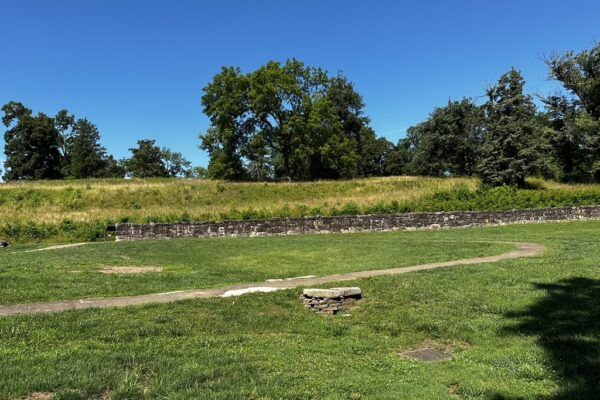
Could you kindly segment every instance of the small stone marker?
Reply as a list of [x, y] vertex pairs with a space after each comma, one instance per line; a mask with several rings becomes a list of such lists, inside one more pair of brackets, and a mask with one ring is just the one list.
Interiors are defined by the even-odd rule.
[[444, 352], [431, 348], [424, 348], [416, 350], [406, 352], [399, 354], [410, 359], [421, 361], [430, 362], [435, 362], [451, 360], [453, 354]]
[[304, 289], [303, 294], [303, 302], [306, 308], [319, 314], [334, 315], [340, 311], [345, 310], [355, 305], [356, 301], [362, 298], [362, 293], [360, 288], [356, 287], [341, 287], [343, 288], [320, 289], [318, 288]]

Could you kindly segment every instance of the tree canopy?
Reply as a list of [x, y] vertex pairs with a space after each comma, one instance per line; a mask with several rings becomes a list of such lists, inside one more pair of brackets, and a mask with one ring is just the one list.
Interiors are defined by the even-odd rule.
[[1, 122], [8, 128], [4, 135], [6, 160], [4, 164], [5, 168], [4, 180], [52, 179], [58, 179], [62, 177], [61, 169], [60, 134], [56, 124], [56, 120], [42, 113], [34, 116], [31, 111], [22, 104], [17, 102], [9, 102], [1, 108], [4, 114]]
[[123, 161], [124, 167], [129, 175], [136, 178], [165, 177], [187, 177], [192, 175], [191, 163], [185, 159], [181, 153], [172, 151], [165, 147], [161, 148], [155, 145], [155, 140], [145, 139], [137, 141], [137, 147], [129, 149], [132, 155], [130, 158]]
[[233, 67], [223, 68], [204, 89], [202, 100], [204, 111], [210, 118], [211, 125], [207, 132], [201, 135], [201, 147], [209, 153], [210, 159], [208, 172], [211, 177], [227, 179], [272, 179], [276, 178], [299, 179], [335, 179], [369, 175], [373, 163], [380, 165], [383, 161], [384, 154], [366, 150], [376, 139], [374, 131], [369, 127], [369, 120], [363, 114], [364, 103], [361, 96], [355, 91], [352, 83], [342, 75], [331, 77], [324, 70], [307, 66], [298, 60], [292, 59], [283, 64], [273, 61], [269, 62], [255, 71], [245, 74]]
[[479, 169], [480, 176], [484, 184], [492, 186], [510, 185], [525, 187], [525, 178], [532, 173], [543, 173], [550, 168], [549, 150], [542, 140], [541, 126], [536, 121], [536, 108], [530, 95], [525, 95], [523, 90], [525, 82], [519, 71], [512, 69], [500, 77], [497, 85], [490, 87], [487, 92], [488, 100], [484, 106], [486, 115], [485, 124], [485, 140], [482, 147], [482, 153]]
[[434, 109], [428, 120], [408, 129], [407, 138], [413, 149], [412, 160], [409, 167], [411, 172], [418, 175], [440, 176], [449, 175], [471, 175], [475, 173], [479, 159], [481, 146], [483, 139], [483, 124], [484, 116], [483, 109], [475, 104], [468, 98], [461, 101], [449, 101], [446, 106]]
[[549, 139], [554, 149], [558, 163], [562, 170], [560, 178], [570, 181], [600, 181], [600, 42], [590, 50], [585, 50], [577, 54], [571, 52], [561, 55], [554, 55], [546, 59], [550, 78], [559, 81], [565, 89], [565, 93], [548, 96], [543, 100], [546, 105], [548, 125], [547, 130]]
[[480, 177], [486, 186], [514, 185], [524, 187], [529, 176], [539, 176], [574, 182], [600, 182], [600, 43], [591, 48], [577, 53], [554, 54], [546, 59], [549, 77], [562, 85], [562, 90], [547, 96], [539, 96], [545, 109], [539, 111], [531, 96], [525, 92], [525, 80], [519, 71], [512, 69], [500, 77], [495, 85], [487, 89], [485, 103], [477, 104], [473, 99], [451, 100], [443, 106], [435, 108], [425, 120], [409, 128], [406, 136], [394, 144], [384, 137], [378, 137], [365, 113], [365, 103], [352, 82], [343, 74], [332, 75], [320, 68], [309, 66], [293, 58], [284, 62], [270, 61], [254, 71], [246, 73], [235, 67], [224, 67], [203, 90], [201, 103], [211, 125], [200, 136], [200, 146], [210, 157], [208, 168], [194, 167], [178, 152], [156, 145], [152, 139], [139, 140], [128, 159], [116, 161], [100, 143], [100, 133], [95, 124], [85, 118], [77, 118], [64, 109], [52, 117], [42, 113], [35, 114], [21, 103], [9, 102], [2, 107], [5, 145], [4, 179], [13, 180], [106, 177], [205, 177], [233, 180], [305, 180], [350, 178], [407, 174], [437, 176], [459, 175]]

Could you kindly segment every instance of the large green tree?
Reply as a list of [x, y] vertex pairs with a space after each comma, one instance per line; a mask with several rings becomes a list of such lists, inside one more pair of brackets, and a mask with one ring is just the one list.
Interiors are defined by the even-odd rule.
[[210, 154], [208, 173], [213, 177], [227, 179], [269, 179], [276, 178], [299, 179], [313, 179], [364, 176], [361, 137], [373, 132], [365, 132], [369, 122], [363, 115], [364, 103], [350, 82], [343, 76], [329, 77], [325, 71], [307, 66], [293, 59], [283, 64], [272, 61], [250, 73], [242, 74], [238, 68], [223, 68], [204, 89], [202, 100], [204, 111], [210, 118], [211, 126], [201, 137], [201, 147]]
[[546, 63], [550, 71], [550, 77], [561, 82], [570, 93], [575, 96], [583, 109], [591, 116], [596, 119], [600, 119], [600, 42], [591, 49], [582, 51], [581, 53], [568, 52], [562, 55], [554, 55], [546, 59]]
[[190, 162], [184, 158], [180, 152], [173, 151], [166, 147], [161, 148], [155, 145], [155, 140], [144, 139], [137, 142], [137, 147], [129, 149], [133, 155], [130, 158], [123, 161], [122, 163], [126, 169], [126, 172], [133, 177], [139, 178], [160, 177], [190, 177], [193, 173]]
[[249, 106], [249, 118], [253, 121], [255, 129], [253, 133], [260, 134], [274, 153], [274, 163], [276, 175], [290, 179], [304, 176], [303, 164], [297, 162], [293, 158], [303, 158], [306, 154], [299, 154], [296, 150], [305, 142], [308, 131], [308, 126], [314, 99], [323, 95], [327, 81], [327, 76], [321, 69], [305, 66], [302, 62], [292, 59], [282, 65], [278, 62], [271, 61], [250, 74]]
[[125, 165], [128, 173], [137, 178], [160, 177], [168, 177], [168, 171], [163, 160], [163, 154], [162, 149], [155, 145], [155, 140], [144, 139], [137, 142], [137, 147], [129, 149], [132, 154], [131, 158], [125, 161]]
[[385, 175], [404, 175], [409, 173], [409, 164], [411, 160], [412, 154], [409, 141], [405, 138], [399, 140], [395, 146], [392, 146], [386, 154], [383, 166]]
[[78, 179], [96, 177], [105, 177], [110, 175], [111, 162], [106, 153], [106, 149], [99, 144], [100, 135], [96, 126], [87, 119], [79, 119], [73, 125], [72, 133], [67, 137], [65, 141], [66, 175], [70, 177]]
[[562, 55], [555, 54], [546, 60], [549, 70], [550, 78], [559, 81], [565, 89], [567, 95], [554, 95], [547, 97], [545, 101], [551, 130], [549, 135], [562, 168], [563, 179], [585, 181], [593, 180], [600, 181], [600, 42], [591, 49], [579, 53], [569, 52]]
[[408, 141], [413, 145], [413, 156], [410, 168], [411, 172], [418, 175], [442, 176], [447, 175], [471, 175], [475, 173], [480, 151], [483, 135], [483, 110], [467, 98], [460, 101], [449, 101], [445, 107], [436, 108], [427, 120], [415, 126], [408, 129]]
[[552, 169], [550, 158], [550, 150], [543, 139], [542, 129], [536, 118], [536, 108], [530, 96], [523, 93], [525, 82], [519, 71], [513, 69], [500, 77], [497, 84], [487, 90], [488, 100], [484, 106], [486, 115], [485, 130], [485, 139], [482, 149], [482, 154], [479, 166], [479, 173], [484, 184], [490, 186], [510, 185], [524, 187], [526, 176], [534, 174], [548, 174]]
[[390, 164], [399, 160], [391, 160], [393, 154], [395, 150], [395, 146], [385, 138], [377, 138], [374, 131], [370, 127], [366, 127], [360, 130], [359, 138], [360, 142], [358, 151], [361, 176], [369, 177], [376, 176], [381, 176], [393, 174], [397, 170]]
[[588, 114], [580, 110], [575, 101], [563, 95], [553, 95], [542, 99], [547, 110], [540, 115], [541, 121], [544, 125], [545, 138], [552, 147], [555, 158], [560, 171], [558, 177], [564, 181], [586, 182], [594, 179], [594, 150], [598, 144], [594, 142], [594, 135], [588, 132], [585, 122], [590, 119]]
[[4, 113], [3, 122], [8, 128], [5, 134], [5, 150], [6, 158], [4, 179], [9, 180], [36, 179], [57, 179], [65, 177], [76, 178], [101, 177], [122, 177], [125, 171], [112, 156], [108, 156], [105, 149], [99, 144], [100, 135], [95, 125], [86, 119], [77, 119], [66, 110], [61, 110], [53, 118], [41, 113], [34, 117], [31, 110], [17, 102], [9, 102], [2, 109]]
[[255, 130], [255, 123], [254, 118], [249, 116], [249, 107], [248, 100], [250, 85], [250, 80], [248, 76], [242, 74], [238, 68], [224, 68], [220, 73], [215, 75], [211, 83], [205, 87], [202, 102], [205, 114], [209, 117], [211, 125], [205, 134], [200, 135], [201, 148], [208, 152], [210, 159], [208, 167], [208, 175], [214, 178], [229, 179], [235, 180], [245, 178], [245, 173], [242, 160], [242, 149], [248, 142], [252, 141], [251, 137]]
[[352, 140], [345, 134], [343, 125], [332, 103], [327, 98], [323, 97], [314, 102], [307, 123], [306, 139], [296, 147], [293, 159], [305, 162], [295, 167], [295, 177], [307, 179], [327, 179], [352, 178], [357, 175], [359, 158]]
[[8, 128], [4, 135], [6, 159], [4, 165], [5, 169], [4, 180], [52, 179], [58, 179], [62, 177], [61, 168], [61, 154], [60, 149], [61, 143], [60, 134], [55, 124], [55, 120], [40, 112], [37, 116], [32, 115], [32, 111], [19, 102], [9, 102], [1, 108], [4, 114], [1, 122]]
[[162, 158], [168, 177], [185, 177], [190, 176], [191, 172], [191, 162], [183, 157], [182, 153], [173, 151], [166, 147], [161, 148]]

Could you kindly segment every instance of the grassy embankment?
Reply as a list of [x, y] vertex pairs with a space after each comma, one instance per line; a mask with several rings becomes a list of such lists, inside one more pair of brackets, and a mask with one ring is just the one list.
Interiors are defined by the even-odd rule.
[[355, 180], [299, 183], [232, 183], [204, 180], [91, 180], [0, 184], [0, 239], [24, 242], [49, 240], [58, 241], [87, 240], [91, 241], [101, 239], [106, 225], [118, 222], [155, 222], [251, 219], [321, 215], [325, 216], [420, 211], [469, 210], [498, 210], [600, 204], [600, 185], [567, 185], [537, 180], [530, 181], [535, 190], [515, 190], [504, 188], [487, 191], [478, 190], [479, 181], [469, 178], [454, 178], [444, 179], [417, 177], [392, 177]]
[[[600, 391], [600, 268], [600, 221], [438, 231], [358, 234], [326, 237], [312, 236], [171, 242], [178, 247], [165, 249], [161, 243], [102, 243], [47, 253], [43, 252], [0, 256], [1, 294], [5, 303], [87, 295], [105, 295], [137, 292], [131, 288], [138, 285], [145, 291], [214, 285], [240, 281], [410, 264], [432, 260], [504, 252], [504, 248], [482, 246], [473, 242], [485, 240], [531, 241], [544, 244], [548, 249], [537, 257], [360, 280], [352, 283], [363, 288], [364, 300], [346, 316], [321, 317], [304, 309], [299, 299], [300, 289], [279, 292], [117, 309], [75, 311], [52, 315], [0, 318], [0, 399], [14, 399], [36, 392], [46, 392], [46, 398], [65, 399], [376, 399], [594, 399]], [[433, 347], [454, 352], [454, 360], [438, 363], [422, 363], [397, 356], [398, 352], [421, 347]], [[94, 271], [108, 264], [145, 266], [156, 264], [166, 267], [162, 273], [139, 276], [107, 276]]]

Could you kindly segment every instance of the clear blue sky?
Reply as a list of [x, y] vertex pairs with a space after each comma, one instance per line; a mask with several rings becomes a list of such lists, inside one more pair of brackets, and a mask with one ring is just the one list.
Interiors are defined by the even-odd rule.
[[294, 57], [312, 66], [320, 66], [331, 72], [343, 71], [355, 84], [367, 104], [366, 110], [377, 133], [395, 141], [404, 135], [406, 128], [424, 119], [434, 107], [442, 105], [450, 98], [479, 97], [489, 85], [512, 66], [523, 71], [530, 93], [548, 93], [555, 86], [546, 80], [547, 71], [540, 57], [556, 51], [589, 49], [600, 37], [600, 1], [596, 0], [509, 0], [499, 1], [473, 0], [400, 2], [396, 1], [306, 0], [296, 2], [276, 1], [203, 1], [0, 0], [1, 19], [0, 104], [14, 100], [51, 115], [64, 108], [97, 124], [108, 151], [118, 157], [126, 156], [138, 139], [155, 138], [158, 144], [181, 152], [196, 165], [205, 165], [208, 156], [197, 148], [197, 135], [208, 127], [200, 104], [201, 90], [223, 66], [238, 66], [248, 72], [272, 59], [281, 61]]

